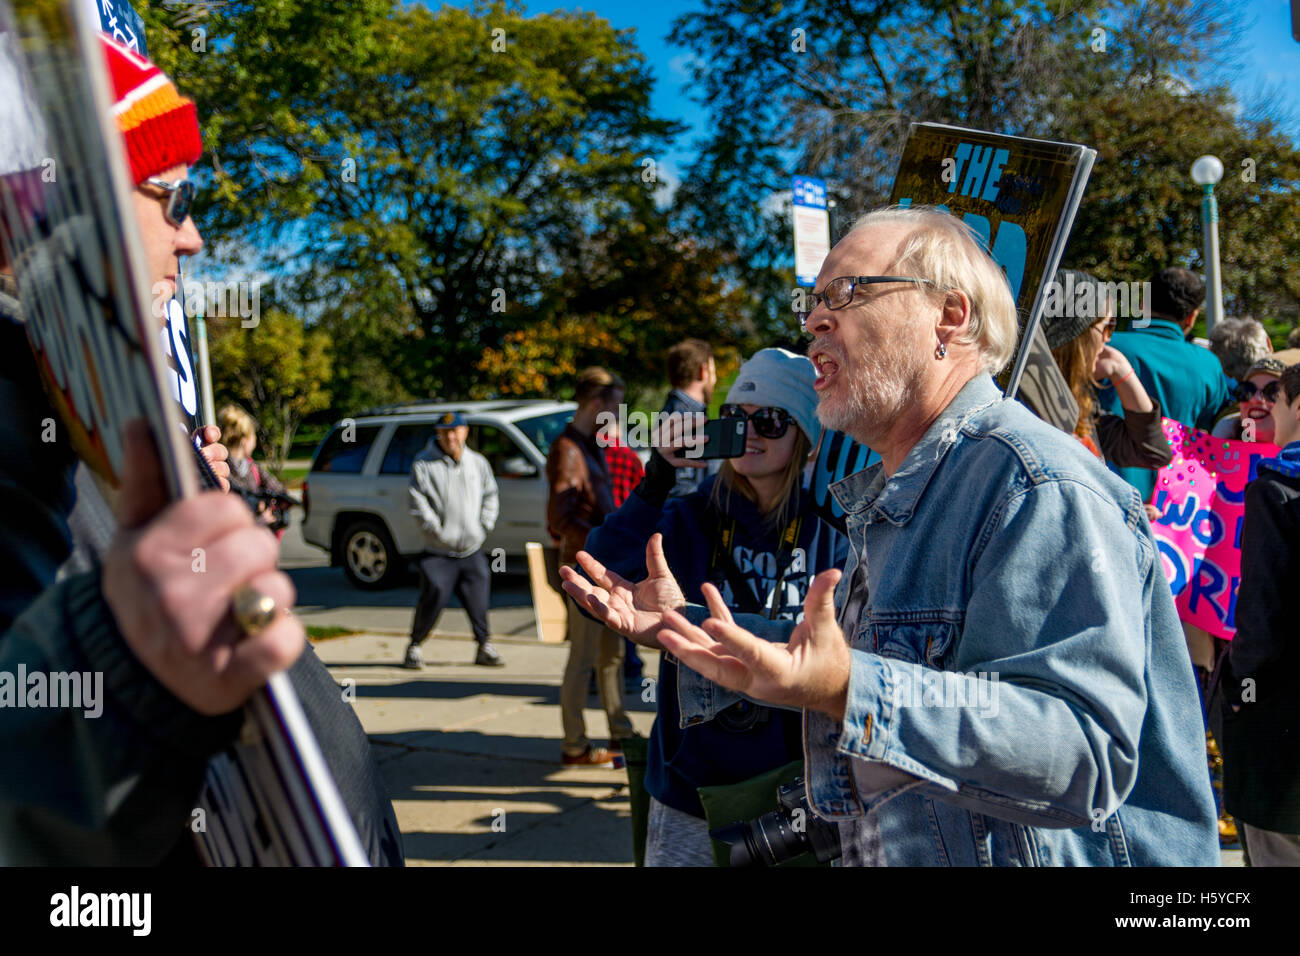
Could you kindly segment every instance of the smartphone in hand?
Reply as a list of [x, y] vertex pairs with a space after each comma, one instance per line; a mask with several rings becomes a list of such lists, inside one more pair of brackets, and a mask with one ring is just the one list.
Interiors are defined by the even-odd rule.
[[734, 458], [744, 454], [747, 426], [747, 420], [741, 416], [708, 420], [702, 430], [708, 441], [694, 447], [688, 447], [683, 453], [683, 457], [705, 460]]

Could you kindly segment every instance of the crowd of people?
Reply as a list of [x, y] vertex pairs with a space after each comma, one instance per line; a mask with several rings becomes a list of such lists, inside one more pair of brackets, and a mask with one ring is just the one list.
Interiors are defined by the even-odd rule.
[[[561, 693], [563, 765], [614, 767], [635, 735], [622, 696], [641, 671], [636, 645], [660, 650], [656, 719], [646, 746], [645, 864], [712, 865], [723, 798], [784, 782], [833, 840], [841, 865], [1214, 865], [1219, 861], [1218, 817], [1204, 750], [1207, 719], [1223, 748], [1225, 804], [1240, 819], [1252, 863], [1300, 865], [1300, 700], [1296, 634], [1284, 599], [1300, 546], [1300, 365], [1248, 319], [1216, 322], [1207, 347], [1188, 340], [1206, 292], [1190, 270], [1169, 267], [1151, 280], [1151, 318], [1119, 331], [1113, 303], [1044, 322], [1035, 376], [1023, 403], [1004, 400], [994, 378], [1014, 356], [1020, 328], [1007, 279], [966, 225], [942, 211], [921, 207], [870, 212], [829, 252], [801, 318], [806, 354], [770, 347], [748, 356], [728, 390], [721, 416], [746, 422], [742, 454], [703, 460], [688, 454], [680, 417], [659, 433], [645, 466], [602, 421], [626, 401], [624, 381], [603, 367], [584, 370], [573, 384], [578, 410], [549, 450], [547, 519], [568, 596], [568, 657]], [[236, 739], [239, 706], [274, 673], [289, 669], [372, 864], [401, 864], [401, 837], [360, 726], [333, 686], [292, 614], [293, 586], [277, 568], [269, 481], [251, 461], [252, 423], [236, 408], [198, 436], [217, 478], [263, 499], [251, 510], [219, 490], [169, 504], [148, 434], [132, 428], [116, 511], [65, 443], [37, 439], [52, 411], [37, 381], [9, 263], [0, 263], [0, 355], [7, 416], [0, 442], [0, 483], [24, 520], [6, 523], [0, 580], [0, 670], [102, 670], [108, 690], [100, 723], [63, 710], [3, 710], [0, 758], [26, 772], [0, 774], [0, 848], [6, 863], [155, 863], [193, 858], [186, 826], [209, 759]], [[1161, 417], [1220, 435], [1276, 444], [1247, 489], [1235, 639], [1211, 638], [1180, 622], [1152, 533], [1154, 472], [1172, 460]], [[421, 667], [420, 647], [453, 592], [470, 612], [479, 666], [503, 666], [487, 629], [488, 570], [481, 546], [497, 520], [497, 488], [487, 461], [467, 445], [466, 422], [449, 413], [411, 471], [411, 511], [427, 542], [406, 666]], [[152, 281], [165, 284], [203, 240], [175, 200], [200, 149], [195, 109], [150, 63], [103, 40]], [[718, 381], [709, 344], [689, 339], [667, 353], [668, 412], [706, 413]], [[811, 467], [828, 429], [869, 446], [881, 460], [833, 485], [834, 508], [818, 507], [810, 490]], [[592, 675], [610, 732], [607, 748], [589, 738], [583, 712]], [[257, 621], [232, 610], [250, 588], [274, 611]], [[1039, 404], [1052, 376], [1069, 403]], [[205, 574], [191, 571], [196, 541], [208, 550]]]
[[[1281, 597], [1300, 550], [1300, 366], [1252, 319], [1223, 319], [1205, 344], [1190, 339], [1206, 291], [1189, 269], [1167, 268], [1150, 281], [1151, 315], [1122, 329], [1102, 283], [1086, 273], [1058, 274], [1056, 282], [1096, 285], [1095, 310], [1044, 319], [1045, 344], [1078, 414], [1048, 424], [1017, 403], [1001, 402], [990, 375], [1005, 367], [1016, 336], [1010, 292], [971, 234], [945, 213], [918, 209], [872, 212], [830, 252], [802, 320], [813, 339], [803, 357], [774, 348], [758, 352], [742, 368], [722, 409], [748, 418], [746, 451], [681, 499], [667, 497], [681, 470], [701, 464], [662, 444], [652, 451], [642, 485], [595, 529], [561, 575], [578, 608], [640, 643], [662, 649], [661, 686], [645, 781], [649, 799], [645, 863], [708, 866], [718, 857], [706, 795], [792, 767], [805, 776], [809, 806], [821, 818], [837, 821], [843, 863], [1213, 864], [1220, 837], [1203, 739], [1207, 722], [1219, 727], [1226, 808], [1243, 824], [1242, 843], [1252, 865], [1300, 865], [1300, 707], [1292, 669], [1297, 643]], [[1235, 640], [1212, 637], [1179, 621], [1150, 528], [1155, 473], [1174, 458], [1161, 426], [1164, 416], [1221, 436], [1276, 444], [1247, 490]], [[845, 520], [807, 511], [808, 472], [823, 426], [841, 430], [879, 452], [883, 462], [832, 486]], [[999, 685], [990, 692], [953, 687], [970, 676]]]

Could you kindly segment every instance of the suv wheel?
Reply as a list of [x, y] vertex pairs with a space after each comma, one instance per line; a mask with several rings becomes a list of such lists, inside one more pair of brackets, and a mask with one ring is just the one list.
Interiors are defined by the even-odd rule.
[[369, 590], [389, 586], [396, 578], [401, 560], [387, 531], [380, 522], [369, 520], [361, 520], [350, 525], [344, 533], [342, 544], [343, 568], [348, 578], [356, 587]]

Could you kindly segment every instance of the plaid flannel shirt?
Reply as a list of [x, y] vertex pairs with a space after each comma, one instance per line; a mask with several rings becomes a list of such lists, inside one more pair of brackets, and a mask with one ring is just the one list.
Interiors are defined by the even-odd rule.
[[604, 449], [613, 501], [616, 508], [622, 505], [632, 491], [640, 482], [644, 475], [644, 467], [638, 455], [623, 443], [617, 435], [611, 436], [612, 440]]

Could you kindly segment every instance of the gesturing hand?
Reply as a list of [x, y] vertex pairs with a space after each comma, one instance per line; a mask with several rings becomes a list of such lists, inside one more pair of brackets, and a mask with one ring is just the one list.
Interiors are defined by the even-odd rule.
[[664, 614], [665, 628], [657, 634], [661, 645], [702, 676], [753, 698], [777, 704], [818, 710], [843, 720], [851, 665], [851, 652], [836, 621], [833, 594], [842, 572], [830, 569], [817, 575], [805, 596], [803, 621], [795, 628], [787, 644], [767, 642], [736, 625], [718, 590], [707, 582], [701, 588], [712, 616], [697, 628], [676, 610]]
[[607, 569], [586, 551], [578, 551], [578, 562], [594, 582], [596, 587], [567, 565], [560, 569], [564, 589], [581, 605], [612, 629], [645, 646], [660, 647], [654, 636], [664, 624], [664, 612], [670, 609], [684, 607], [686, 601], [664, 558], [661, 534], [655, 533], [648, 541], [646, 551], [647, 577], [635, 585]]

